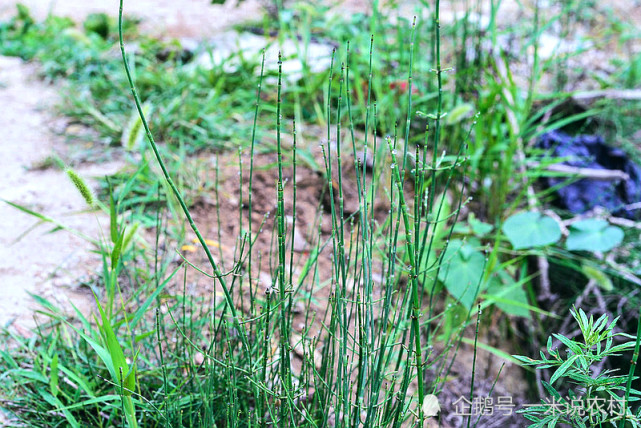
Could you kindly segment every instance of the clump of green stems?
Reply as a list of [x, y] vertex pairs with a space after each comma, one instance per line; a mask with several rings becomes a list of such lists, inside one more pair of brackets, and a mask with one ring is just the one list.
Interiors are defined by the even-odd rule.
[[[192, 374], [208, 384], [207, 390], [223, 410], [217, 411], [207, 406], [186, 417], [198, 425], [261, 426], [400, 426], [412, 420], [422, 426], [425, 418], [422, 405], [428, 388], [435, 392], [439, 385], [425, 384], [425, 370], [439, 362], [432, 350], [434, 324], [443, 314], [433, 314], [434, 288], [424, 285], [435, 281], [438, 262], [424, 271], [419, 269], [431, 246], [430, 230], [439, 221], [435, 195], [439, 177], [449, 179], [460, 164], [461, 149], [450, 167], [436, 167], [442, 105], [439, 100], [433, 134], [425, 132], [426, 147], [415, 147], [416, 165], [411, 169], [408, 161], [411, 107], [413, 36], [410, 45], [409, 86], [404, 144], [401, 157], [397, 154], [397, 133], [380, 143], [376, 131], [377, 105], [368, 98], [365, 141], [357, 141], [351, 117], [349, 62], [349, 44], [340, 70], [338, 100], [331, 98], [335, 70], [333, 55], [327, 90], [327, 117], [336, 111], [335, 144], [331, 144], [332, 128], [328, 120], [327, 141], [323, 144], [332, 229], [330, 237], [317, 236], [308, 261], [301, 266], [294, 255], [293, 240], [296, 215], [295, 199], [292, 205], [294, 223], [287, 227], [284, 191], [286, 171], [283, 159], [282, 74], [280, 57], [276, 115], [276, 141], [278, 162], [276, 232], [276, 265], [272, 273], [272, 283], [263, 294], [252, 277], [243, 272], [242, 260], [254, 260], [253, 247], [256, 238], [250, 220], [247, 231], [242, 228], [243, 209], [239, 210], [240, 229], [235, 264], [228, 275], [216, 260], [165, 165], [149, 127], [129, 67], [121, 30], [120, 47], [129, 84], [147, 138], [163, 175], [206, 254], [212, 273], [200, 272], [210, 277], [223, 292], [224, 302], [210, 316], [211, 342], [202, 348], [196, 345], [204, 340], [168, 311], [183, 341], [185, 356], [202, 351], [204, 375]], [[141, 394], [134, 394], [138, 417], [143, 418], [141, 411], [160, 413], [167, 427], [177, 422], [176, 408], [168, 404], [181, 387], [168, 385], [168, 373], [172, 368], [172, 355], [167, 355], [160, 312], [156, 313], [157, 346], [164, 385], [161, 403]], [[331, 288], [329, 304], [317, 336], [308, 335], [316, 320], [306, 317], [299, 341], [294, 341], [293, 302], [323, 286], [321, 279]], [[360, 210], [351, 218], [344, 216], [343, 172], [352, 166], [356, 172]], [[388, 177], [390, 210], [381, 226], [375, 216], [379, 182], [375, 177]], [[345, 166], [342, 153], [341, 110], [347, 108], [354, 165]], [[328, 278], [318, 271], [318, 261], [328, 243], [332, 249], [332, 271]], [[368, 174], [365, 163], [357, 160], [361, 152], [364, 160], [371, 150], [375, 170]], [[250, 313], [241, 307], [244, 286], [250, 288]], [[293, 188], [295, 192], [296, 142], [294, 124]], [[413, 195], [409, 196], [405, 181], [412, 175], [414, 184]], [[424, 287], [431, 294], [428, 308], [423, 305]], [[440, 90], [442, 69], [437, 62], [436, 74]], [[370, 47], [370, 75], [375, 42], [373, 36]], [[259, 82], [255, 115], [258, 116], [261, 86]], [[253, 157], [257, 133], [252, 133], [251, 153]], [[295, 357], [293, 347], [302, 347], [302, 356]], [[272, 336], [278, 340], [277, 350], [271, 350]], [[427, 161], [429, 140], [434, 159]], [[294, 369], [293, 359], [298, 358], [303, 367]], [[247, 188], [250, 214], [252, 187]], [[380, 285], [375, 282], [377, 271], [382, 273]], [[398, 263], [404, 258], [410, 261], [408, 267]], [[315, 361], [314, 353], [321, 352], [321, 361]], [[249, 181], [254, 180], [251, 159]], [[392, 170], [391, 174], [381, 174], [384, 167]], [[124, 3], [120, 0], [120, 26]], [[439, 37], [437, 11], [435, 37]], [[413, 383], [417, 393], [408, 394]], [[311, 295], [305, 299], [309, 311]], [[130, 427], [137, 424], [128, 417]], [[228, 382], [220, 384], [222, 375]]]
[[[137, 291], [125, 302], [119, 286], [127, 272], [123, 260], [132, 261], [131, 231], [125, 228], [119, 208], [122, 201], [110, 192], [110, 243], [101, 247], [105, 266], [103, 273], [107, 302], [95, 326], [77, 311], [83, 328], [75, 327], [49, 303], [39, 298], [51, 320], [51, 334], [38, 335], [47, 349], [31, 377], [38, 377], [33, 383], [6, 353], [4, 361], [27, 397], [39, 397], [57, 411], [53, 414], [42, 404], [35, 411], [39, 418], [80, 426], [83, 419], [93, 426], [104, 426], [103, 416], [120, 418], [129, 426], [345, 426], [400, 427], [408, 423], [424, 425], [423, 403], [427, 394], [439, 391], [451, 365], [447, 357], [464, 325], [448, 332], [442, 352], [434, 351], [434, 342], [446, 313], [435, 313], [439, 256], [431, 266], [425, 263], [432, 248], [437, 224], [444, 222], [436, 193], [445, 191], [462, 160], [463, 142], [449, 164], [437, 159], [440, 138], [441, 94], [431, 130], [426, 129], [422, 146], [410, 146], [415, 26], [413, 22], [410, 42], [406, 117], [401, 151], [396, 126], [393, 135], [381, 139], [377, 132], [378, 107], [373, 98], [374, 35], [370, 39], [364, 138], [357, 139], [352, 112], [351, 50], [348, 44], [338, 73], [334, 53], [328, 77], [326, 115], [336, 121], [327, 120], [327, 138], [322, 145], [330, 204], [331, 234], [321, 234], [322, 214], [317, 219], [308, 259], [295, 255], [297, 142], [294, 123], [291, 175], [283, 159], [285, 154], [281, 58], [279, 64], [276, 106], [276, 146], [279, 172], [276, 187], [275, 250], [265, 256], [253, 250], [260, 231], [252, 223], [252, 187], [264, 61], [257, 90], [251, 144], [247, 211], [239, 207], [239, 234], [231, 271], [222, 270], [222, 249], [218, 263], [198, 227], [156, 144], [132, 76], [124, 44], [122, 28], [123, 4], [120, 0], [119, 41], [128, 82], [144, 131], [167, 184], [155, 187], [156, 199], [161, 201], [161, 188], [172, 193], [207, 256], [210, 273], [186, 262], [183, 279], [183, 293], [173, 302], [161, 296], [179, 269], [171, 271], [160, 253], [162, 211], [157, 211], [155, 253], [150, 263], [154, 275], [134, 279]], [[209, 305], [186, 294], [187, 265], [197, 270], [223, 291], [223, 302], [218, 304], [215, 293]], [[344, 179], [351, 168], [358, 188], [359, 212], [347, 217], [345, 211]], [[271, 284], [261, 284], [258, 279], [263, 256], [269, 257]], [[383, 192], [390, 212], [382, 218], [377, 214]], [[330, 252], [331, 270], [324, 273], [318, 262]], [[294, 307], [300, 301], [305, 307], [305, 319], [295, 317]], [[292, 183], [293, 201], [285, 201], [285, 188]], [[315, 302], [323, 289], [329, 290], [327, 302]], [[440, 94], [442, 68], [437, 61], [436, 77]], [[355, 163], [346, 163], [344, 149], [350, 150]], [[131, 189], [138, 172], [126, 181], [124, 189]], [[346, 143], [341, 129], [346, 119], [349, 127]], [[440, 37], [437, 12], [434, 19], [435, 37]], [[61, 340], [70, 353], [55, 350]], [[65, 339], [72, 335], [82, 338], [77, 344]], [[244, 191], [241, 162], [240, 201]], [[86, 370], [76, 370], [80, 357]], [[244, 305], [245, 289], [249, 294], [249, 306]], [[437, 381], [428, 383], [428, 369]], [[292, 223], [285, 221], [291, 205]], [[28, 415], [16, 412], [32, 425]], [[250, 222], [242, 220], [248, 210]], [[98, 356], [93, 360], [88, 347]]]

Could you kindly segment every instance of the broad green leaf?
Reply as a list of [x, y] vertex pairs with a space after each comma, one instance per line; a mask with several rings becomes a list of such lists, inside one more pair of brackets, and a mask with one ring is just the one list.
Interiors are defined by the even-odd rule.
[[439, 273], [439, 279], [445, 286], [450, 294], [454, 297], [469, 310], [472, 306], [477, 296], [480, 291], [479, 286], [482, 282], [485, 266], [485, 256], [469, 245], [459, 240], [453, 240], [449, 245], [443, 257], [443, 263]]
[[490, 224], [481, 221], [477, 219], [471, 213], [468, 218], [468, 222], [470, 225], [472, 232], [477, 236], [482, 237], [486, 235], [491, 232], [494, 228], [494, 226]]
[[566, 244], [567, 249], [573, 251], [596, 251], [605, 252], [614, 248], [622, 242], [624, 235], [623, 230], [618, 227], [609, 225], [607, 221], [600, 219], [588, 219], [575, 222], [570, 227], [570, 234], [567, 239]]
[[502, 228], [507, 238], [515, 249], [522, 249], [540, 247], [552, 244], [558, 241], [561, 237], [561, 231], [557, 222], [550, 217], [541, 215], [539, 212], [532, 211], [530, 212], [524, 212], [513, 215], [506, 220]]
[[497, 307], [498, 307], [504, 312], [508, 314], [528, 318], [530, 317], [529, 303], [525, 292], [521, 284], [511, 284], [503, 282], [499, 278], [493, 277], [489, 283], [487, 293], [489, 299], [493, 300]]

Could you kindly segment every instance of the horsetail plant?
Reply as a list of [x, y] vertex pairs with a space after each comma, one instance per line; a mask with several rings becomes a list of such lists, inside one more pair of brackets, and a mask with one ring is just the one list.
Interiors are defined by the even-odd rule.
[[186, 204], [180, 192], [171, 177], [154, 139], [146, 119], [138, 93], [133, 81], [124, 46], [122, 26], [123, 22], [123, 0], [119, 0], [119, 19], [118, 23], [119, 31], [119, 41], [121, 53], [126, 74], [130, 89], [144, 129], [146, 136], [164, 176], [179, 204], [199, 242], [202, 246], [216, 278], [219, 282], [223, 291], [228, 307], [231, 313], [234, 327], [237, 329], [244, 347], [249, 353], [249, 345], [247, 339], [245, 330], [241, 323], [230, 292], [225, 280], [223, 273], [215, 261], [207, 243], [196, 225]]
[[[182, 314], [178, 318], [169, 312], [183, 349], [174, 356], [188, 362], [195, 351], [203, 354], [203, 362], [188, 365], [189, 379], [181, 386], [172, 386], [169, 347], [158, 344], [163, 393], [159, 395], [166, 423], [177, 417], [178, 407], [170, 402], [172, 395], [189, 385], [212, 392], [222, 372], [228, 389], [219, 398], [226, 404], [220, 418], [229, 426], [253, 425], [262, 426], [400, 426], [410, 419], [422, 426], [426, 418], [423, 409], [426, 395], [425, 376], [431, 354], [425, 351], [432, 338], [423, 336], [424, 327], [434, 320], [423, 318], [422, 298], [424, 285], [421, 261], [425, 254], [425, 223], [433, 208], [425, 198], [435, 198], [437, 170], [435, 154], [432, 166], [431, 193], [422, 171], [427, 170], [426, 147], [413, 149], [416, 165], [410, 173], [409, 137], [412, 90], [408, 90], [407, 113], [402, 160], [397, 157], [397, 136], [378, 139], [378, 107], [372, 92], [374, 37], [370, 40], [368, 88], [364, 139], [357, 139], [352, 114], [349, 42], [344, 60], [337, 62], [333, 51], [327, 83], [327, 141], [322, 146], [331, 233], [323, 237], [321, 209], [316, 222], [317, 236], [308, 246], [307, 260], [297, 256], [294, 244], [297, 225], [297, 128], [293, 122], [292, 179], [286, 177], [283, 131], [283, 58], [279, 55], [276, 106], [276, 212], [269, 255], [255, 254], [255, 245], [264, 223], [256, 230], [252, 220], [254, 179], [258, 121], [265, 60], [264, 52], [255, 103], [248, 176], [243, 171], [243, 152], [239, 150], [239, 226], [233, 264], [222, 269], [224, 258], [219, 197], [216, 189], [219, 261], [215, 260], [186, 203], [167, 168], [152, 135], [129, 66], [122, 34], [123, 2], [119, 4], [119, 41], [127, 81], [145, 134], [167, 184], [179, 204], [213, 271], [207, 274], [192, 263], [186, 263], [216, 282], [223, 292], [224, 304], [210, 312], [212, 335], [208, 345], [200, 348], [190, 334], [195, 315], [187, 313], [186, 271], [183, 279]], [[103, 334], [108, 340], [116, 376], [112, 382], [120, 388], [124, 410], [129, 426], [137, 426], [136, 407], [145, 408], [145, 400], [134, 402], [137, 357], [128, 365], [113, 329], [108, 310], [101, 311]], [[128, 237], [116, 221], [112, 225], [111, 270], [119, 266], [119, 253]], [[328, 309], [320, 317], [309, 316], [315, 291], [329, 286]], [[353, 213], [347, 212], [346, 176], [353, 170], [359, 209]], [[306, 293], [303, 300], [307, 309], [300, 338], [293, 311], [301, 293]], [[349, 122], [353, 163], [347, 162], [343, 132], [344, 115]], [[258, 278], [263, 259], [269, 259], [272, 284], [262, 284]], [[381, 190], [385, 190], [390, 214], [384, 219], [378, 218]], [[416, 21], [410, 34], [410, 66], [407, 87], [412, 88], [412, 67]], [[326, 247], [332, 252], [331, 270], [318, 269]], [[157, 309], [155, 329], [156, 341], [167, 340]], [[211, 421], [218, 417], [207, 402], [200, 415]], [[199, 370], [204, 368], [212, 383], [198, 386]], [[414, 174], [414, 195], [409, 195], [403, 183]], [[117, 281], [110, 286], [110, 306], [115, 299]], [[292, 186], [293, 201], [286, 201], [286, 187]], [[384, 189], [380, 178], [389, 178], [389, 189]], [[218, 186], [220, 164], [216, 162], [215, 178]], [[410, 385], [414, 385], [417, 395], [409, 397]], [[112, 214], [117, 214], [117, 204], [111, 201]], [[405, 256], [409, 262], [406, 267], [398, 262]], [[318, 328], [318, 334], [309, 337], [311, 330]], [[249, 302], [244, 301], [244, 290], [248, 291]], [[243, 188], [245, 178], [249, 183], [247, 191]], [[447, 168], [460, 166], [456, 161]], [[439, 134], [434, 136], [437, 149]], [[333, 69], [340, 62], [340, 72]], [[293, 347], [302, 348], [297, 355]]]
[[278, 168], [277, 194], [278, 204], [277, 220], [278, 224], [278, 268], [277, 272], [280, 313], [280, 358], [279, 363], [280, 369], [281, 395], [282, 399], [286, 399], [287, 404], [280, 407], [281, 413], [280, 418], [282, 424], [286, 424], [290, 414], [294, 412], [290, 406], [292, 402], [292, 379], [291, 375], [289, 329], [288, 323], [290, 307], [287, 303], [289, 300], [287, 296], [292, 290], [288, 290], [289, 287], [286, 280], [286, 271], [285, 214], [283, 190], [283, 170], [282, 159], [281, 126], [282, 117], [281, 113], [282, 63], [281, 53], [279, 51], [278, 60], [278, 75], [276, 132], [277, 144]]

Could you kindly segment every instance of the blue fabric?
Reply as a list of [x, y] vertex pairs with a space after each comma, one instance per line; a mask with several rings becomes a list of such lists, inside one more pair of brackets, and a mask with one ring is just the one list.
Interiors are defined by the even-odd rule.
[[[609, 181], [586, 178], [580, 179], [557, 190], [559, 206], [576, 214], [580, 214], [599, 206], [604, 208], [615, 215], [633, 220], [641, 220], [641, 208], [629, 209], [625, 206], [641, 202], [641, 167], [630, 160], [622, 150], [606, 145], [602, 137], [589, 135], [570, 136], [560, 131], [553, 131], [543, 135], [538, 142], [538, 147], [550, 150], [550, 156], [568, 158], [562, 163], [572, 167], [623, 171], [630, 176], [628, 180]], [[545, 184], [549, 187], [555, 186], [569, 179], [563, 178], [548, 177]]]

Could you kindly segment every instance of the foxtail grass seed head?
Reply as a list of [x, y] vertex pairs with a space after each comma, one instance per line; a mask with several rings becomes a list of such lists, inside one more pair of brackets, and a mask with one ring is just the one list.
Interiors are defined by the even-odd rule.
[[[126, 150], [131, 151], [140, 146], [144, 136], [145, 132], [139, 112], [134, 108], [127, 124], [123, 130], [121, 138], [121, 144]], [[142, 103], [142, 110], [145, 117], [149, 117], [152, 112], [152, 105], [148, 102]]]
[[94, 203], [94, 198], [93, 193], [87, 184], [75, 171], [68, 167], [65, 171], [68, 176], [74, 185], [78, 190], [88, 206], [93, 207]]

